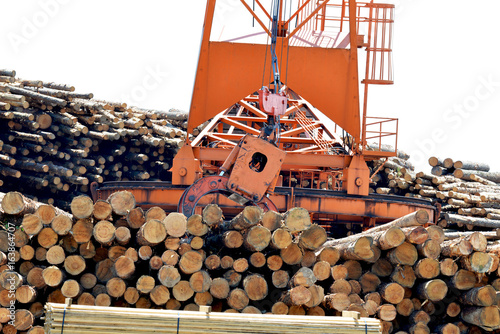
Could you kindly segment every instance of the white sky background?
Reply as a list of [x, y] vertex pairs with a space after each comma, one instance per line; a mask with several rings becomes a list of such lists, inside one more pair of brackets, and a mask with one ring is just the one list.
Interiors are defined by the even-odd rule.
[[[73, 84], [78, 92], [93, 92], [95, 97], [112, 101], [122, 101], [142, 107], [166, 110], [173, 107], [188, 110], [197, 61], [205, 7], [205, 0], [182, 1], [166, 0], [137, 1], [123, 0], [24, 0], [20, 1], [0, 0], [0, 32], [0, 68], [16, 69], [18, 77]], [[418, 170], [428, 171], [427, 158], [432, 155], [490, 163], [493, 171], [500, 171], [500, 152], [498, 148], [500, 125], [500, 64], [499, 49], [500, 23], [498, 19], [500, 4], [499, 0], [479, 0], [474, 2], [461, 0], [401, 0], [387, 2], [396, 4], [396, 19], [394, 45], [395, 86], [372, 86], [369, 95], [369, 115], [399, 118], [399, 147], [411, 154]], [[229, 5], [219, 19], [238, 13], [232, 6], [238, 0], [218, 0]], [[249, 24], [251, 20], [242, 20], [242, 24]]]

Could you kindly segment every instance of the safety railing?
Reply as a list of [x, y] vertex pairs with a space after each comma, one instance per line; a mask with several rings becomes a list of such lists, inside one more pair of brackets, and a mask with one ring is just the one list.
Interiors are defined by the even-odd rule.
[[394, 19], [394, 12], [395, 6], [387, 4], [376, 4], [372, 3], [367, 6], [370, 11], [368, 26], [367, 59], [367, 65], [364, 83], [371, 84], [393, 84], [394, 80], [393, 75], [392, 48], [393, 27]]
[[397, 151], [398, 123], [398, 118], [372, 117], [367, 117], [365, 119], [366, 124], [363, 130], [364, 144], [366, 146], [365, 155], [387, 155], [387, 153], [391, 153], [395, 154]]
[[[349, 31], [349, 1], [330, 1], [324, 8], [324, 10], [320, 11], [316, 17], [316, 29], [323, 31], [331, 29], [337, 29], [341, 32], [345, 30]], [[361, 24], [370, 21], [368, 6], [373, 3], [359, 2], [357, 4], [356, 12], [357, 30], [359, 33]], [[318, 0], [314, 3], [320, 4], [324, 2], [324, 0]]]
[[[358, 46], [366, 47], [367, 57], [367, 62], [366, 75], [363, 82], [369, 84], [393, 84], [393, 78], [392, 42], [395, 6], [391, 4], [376, 3], [372, 2], [358, 2], [356, 8], [356, 23], [358, 39]], [[340, 33], [345, 32], [349, 32], [349, 2], [344, 0], [330, 1], [317, 12], [314, 19], [308, 22], [301, 30], [311, 30], [317, 32], [335, 32]], [[299, 7], [304, 6], [299, 15], [299, 20], [305, 19], [326, 0], [301, 0]], [[335, 44], [336, 47], [346, 47], [346, 43]]]

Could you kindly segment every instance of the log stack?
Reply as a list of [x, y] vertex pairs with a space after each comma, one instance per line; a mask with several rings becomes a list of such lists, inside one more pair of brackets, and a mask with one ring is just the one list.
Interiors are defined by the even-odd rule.
[[[71, 213], [55, 210], [51, 206], [34, 202], [17, 193], [7, 193], [2, 198], [2, 216], [8, 230], [0, 231], [0, 306], [0, 321], [4, 332], [41, 332], [43, 305], [48, 302], [64, 303], [66, 298], [72, 298], [74, 304], [196, 311], [201, 306], [210, 305], [214, 312], [331, 316], [340, 315], [342, 311], [357, 311], [364, 317], [381, 319], [384, 333], [475, 333], [498, 330], [500, 316], [497, 305], [500, 286], [498, 254], [481, 232], [446, 241], [442, 228], [434, 225], [425, 227], [429, 220], [425, 211], [419, 211], [368, 231], [341, 239], [327, 239], [325, 230], [311, 222], [306, 210], [297, 207], [282, 215], [274, 212], [263, 213], [258, 207], [248, 207], [230, 221], [224, 221], [222, 210], [215, 205], [208, 205], [201, 215], [193, 215], [188, 219], [179, 213], [168, 213], [159, 208], [152, 208], [145, 212], [136, 206], [133, 196], [127, 192], [117, 192], [107, 200], [94, 203], [86, 196], [74, 197], [71, 202]], [[16, 322], [9, 324], [9, 307], [12, 298], [16, 311]], [[8, 245], [9, 232], [14, 234], [14, 252], [9, 252]], [[9, 296], [9, 284], [14, 284], [16, 292], [13, 298]], [[10, 259], [14, 259], [13, 269], [9, 267]]]
[[496, 231], [500, 228], [500, 194], [499, 173], [489, 171], [489, 166], [484, 163], [472, 162], [460, 160], [454, 160], [450, 158], [443, 159], [436, 157], [431, 157], [428, 162], [432, 168], [431, 173], [419, 172], [415, 173], [410, 163], [400, 158], [390, 158], [387, 162], [377, 161], [372, 163], [371, 170], [380, 169], [379, 173], [372, 178], [371, 191], [381, 194], [393, 194], [424, 199], [439, 205], [441, 213], [438, 225], [444, 228], [448, 228], [445, 235], [449, 238], [455, 238], [461, 235], [466, 236], [468, 231], [482, 231], [488, 239], [495, 239], [500, 238]]
[[[384, 332], [419, 333], [442, 333], [496, 331], [498, 327], [499, 256], [500, 198], [500, 175], [489, 171], [488, 164], [430, 157], [431, 173], [416, 172], [404, 151], [386, 161], [371, 161], [372, 178], [371, 191], [380, 194], [392, 194], [426, 199], [440, 206], [441, 214], [436, 226], [425, 226], [428, 220], [421, 212], [343, 239], [327, 240], [324, 228], [311, 223], [309, 213], [300, 207], [283, 214], [262, 211], [255, 207], [247, 207], [234, 219], [225, 222], [222, 210], [215, 205], [206, 206], [202, 214], [187, 218], [177, 213], [168, 213], [156, 207], [144, 212], [128, 192], [116, 193], [106, 201], [92, 202], [87, 195], [90, 181], [168, 179], [166, 172], [176, 151], [184, 143], [187, 113], [177, 110], [166, 112], [143, 109], [94, 99], [92, 94], [75, 94], [74, 87], [56, 83], [18, 79], [14, 71], [0, 70], [0, 185], [5, 192], [15, 190], [2, 196], [1, 217], [6, 229], [0, 231], [0, 329], [5, 333], [42, 331], [40, 318], [46, 301], [62, 303], [68, 297], [80, 305], [119, 306], [196, 310], [202, 305], [211, 305], [214, 311], [303, 315], [339, 315], [344, 309], [382, 320]], [[9, 306], [12, 299], [16, 308], [16, 324], [9, 324]], [[9, 232], [14, 236], [14, 251], [9, 253]], [[15, 286], [15, 296], [10, 295], [8, 287]]]
[[167, 112], [128, 106], [124, 103], [112, 102], [94, 99], [92, 93], [76, 93], [74, 86], [36, 80], [24, 80], [16, 77], [16, 71], [0, 69], [0, 185], [4, 191], [20, 191], [36, 200], [68, 209], [68, 199], [79, 194], [89, 194], [89, 186], [91, 182], [138, 180], [168, 180], [167, 171], [177, 150], [182, 146], [186, 137], [187, 113], [173, 108]]

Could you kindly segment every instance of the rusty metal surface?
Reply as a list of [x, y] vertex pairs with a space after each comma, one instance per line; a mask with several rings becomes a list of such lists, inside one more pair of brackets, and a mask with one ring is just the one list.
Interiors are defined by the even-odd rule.
[[[218, 176], [210, 176], [199, 180], [185, 190], [179, 199], [177, 211], [184, 214], [188, 217], [194, 214], [197, 206], [202, 198], [211, 193], [215, 193], [223, 195], [230, 200], [234, 200], [233, 206], [244, 205], [256, 205], [261, 207], [265, 211], [271, 210], [278, 211], [278, 209], [269, 198], [265, 197], [260, 200], [255, 202], [251, 202], [243, 197], [239, 198], [233, 198], [234, 194], [227, 189], [227, 185], [229, 181], [228, 177]], [[240, 203], [239, 199], [244, 201]]]
[[[282, 188], [275, 189], [275, 197], [289, 197], [292, 192], [294, 197], [293, 201], [294, 205], [306, 208], [311, 212], [329, 214], [341, 216], [349, 216], [356, 221], [360, 218], [374, 218], [378, 221], [388, 221], [405, 215], [420, 209], [424, 209], [428, 211], [430, 217], [434, 217], [434, 213], [436, 209], [430, 202], [425, 200], [400, 196], [372, 194], [368, 196], [349, 195], [345, 192], [313, 189], [305, 189], [295, 188], [293, 192], [288, 188]], [[271, 195], [271, 198], [280, 209], [284, 204]]]
[[248, 135], [243, 138], [227, 184], [228, 190], [235, 192], [248, 199], [256, 202], [260, 201], [275, 183], [286, 155], [286, 153], [265, 140]]

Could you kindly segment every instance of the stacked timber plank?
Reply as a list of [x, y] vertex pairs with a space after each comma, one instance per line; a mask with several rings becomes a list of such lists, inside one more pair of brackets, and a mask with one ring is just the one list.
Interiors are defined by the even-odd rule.
[[187, 113], [173, 109], [167, 112], [131, 107], [124, 104], [93, 99], [93, 94], [76, 93], [74, 86], [36, 80], [24, 80], [15, 77], [16, 72], [11, 70], [0, 70], [0, 185], [3, 191], [21, 191], [26, 195], [43, 202], [69, 208], [67, 199], [79, 194], [88, 194], [90, 182], [138, 180], [168, 180], [167, 171], [177, 150], [184, 142]]
[[[8, 223], [7, 230], [0, 231], [0, 321], [4, 332], [41, 332], [43, 307], [47, 302], [64, 303], [66, 298], [72, 298], [75, 305], [112, 306], [197, 311], [200, 306], [210, 305], [215, 312], [269, 314], [303, 316], [336, 316], [347, 310], [359, 312], [361, 316], [381, 319], [384, 333], [476, 333], [498, 329], [500, 317], [497, 305], [500, 286], [498, 255], [480, 232], [446, 241], [442, 228], [434, 225], [423, 227], [430, 219], [425, 211], [418, 211], [392, 222], [346, 238], [327, 240], [326, 233], [320, 226], [311, 223], [309, 212], [299, 207], [282, 214], [271, 212], [263, 213], [258, 207], [248, 207], [232, 220], [224, 221], [222, 209], [215, 205], [205, 207], [202, 215], [195, 215], [187, 219], [180, 213], [168, 213], [157, 207], [144, 211], [136, 206], [133, 196], [127, 192], [114, 193], [107, 201], [92, 202], [86, 195], [72, 198], [70, 214], [30, 200], [17, 193], [10, 192], [2, 197], [2, 220]], [[14, 261], [13, 268], [9, 268], [12, 250], [7, 248], [9, 232], [15, 234]], [[9, 325], [9, 306], [12, 299], [15, 306], [16, 321]], [[14, 299], [9, 294], [10, 284], [14, 284], [16, 292]]]
[[239, 333], [296, 333], [300, 331], [304, 333], [337, 333], [342, 334], [353, 333], [380, 333], [380, 324], [377, 320], [369, 318], [358, 319], [346, 317], [318, 317], [270, 315], [210, 313], [191, 311], [169, 311], [82, 306], [48, 303], [46, 315], [47, 319], [45, 329], [47, 333], [61, 333], [62, 329], [66, 334], [96, 333], [115, 333], [119, 332], [134, 333], [191, 333], [195, 334], [204, 333], [235, 333], [235, 327]]

